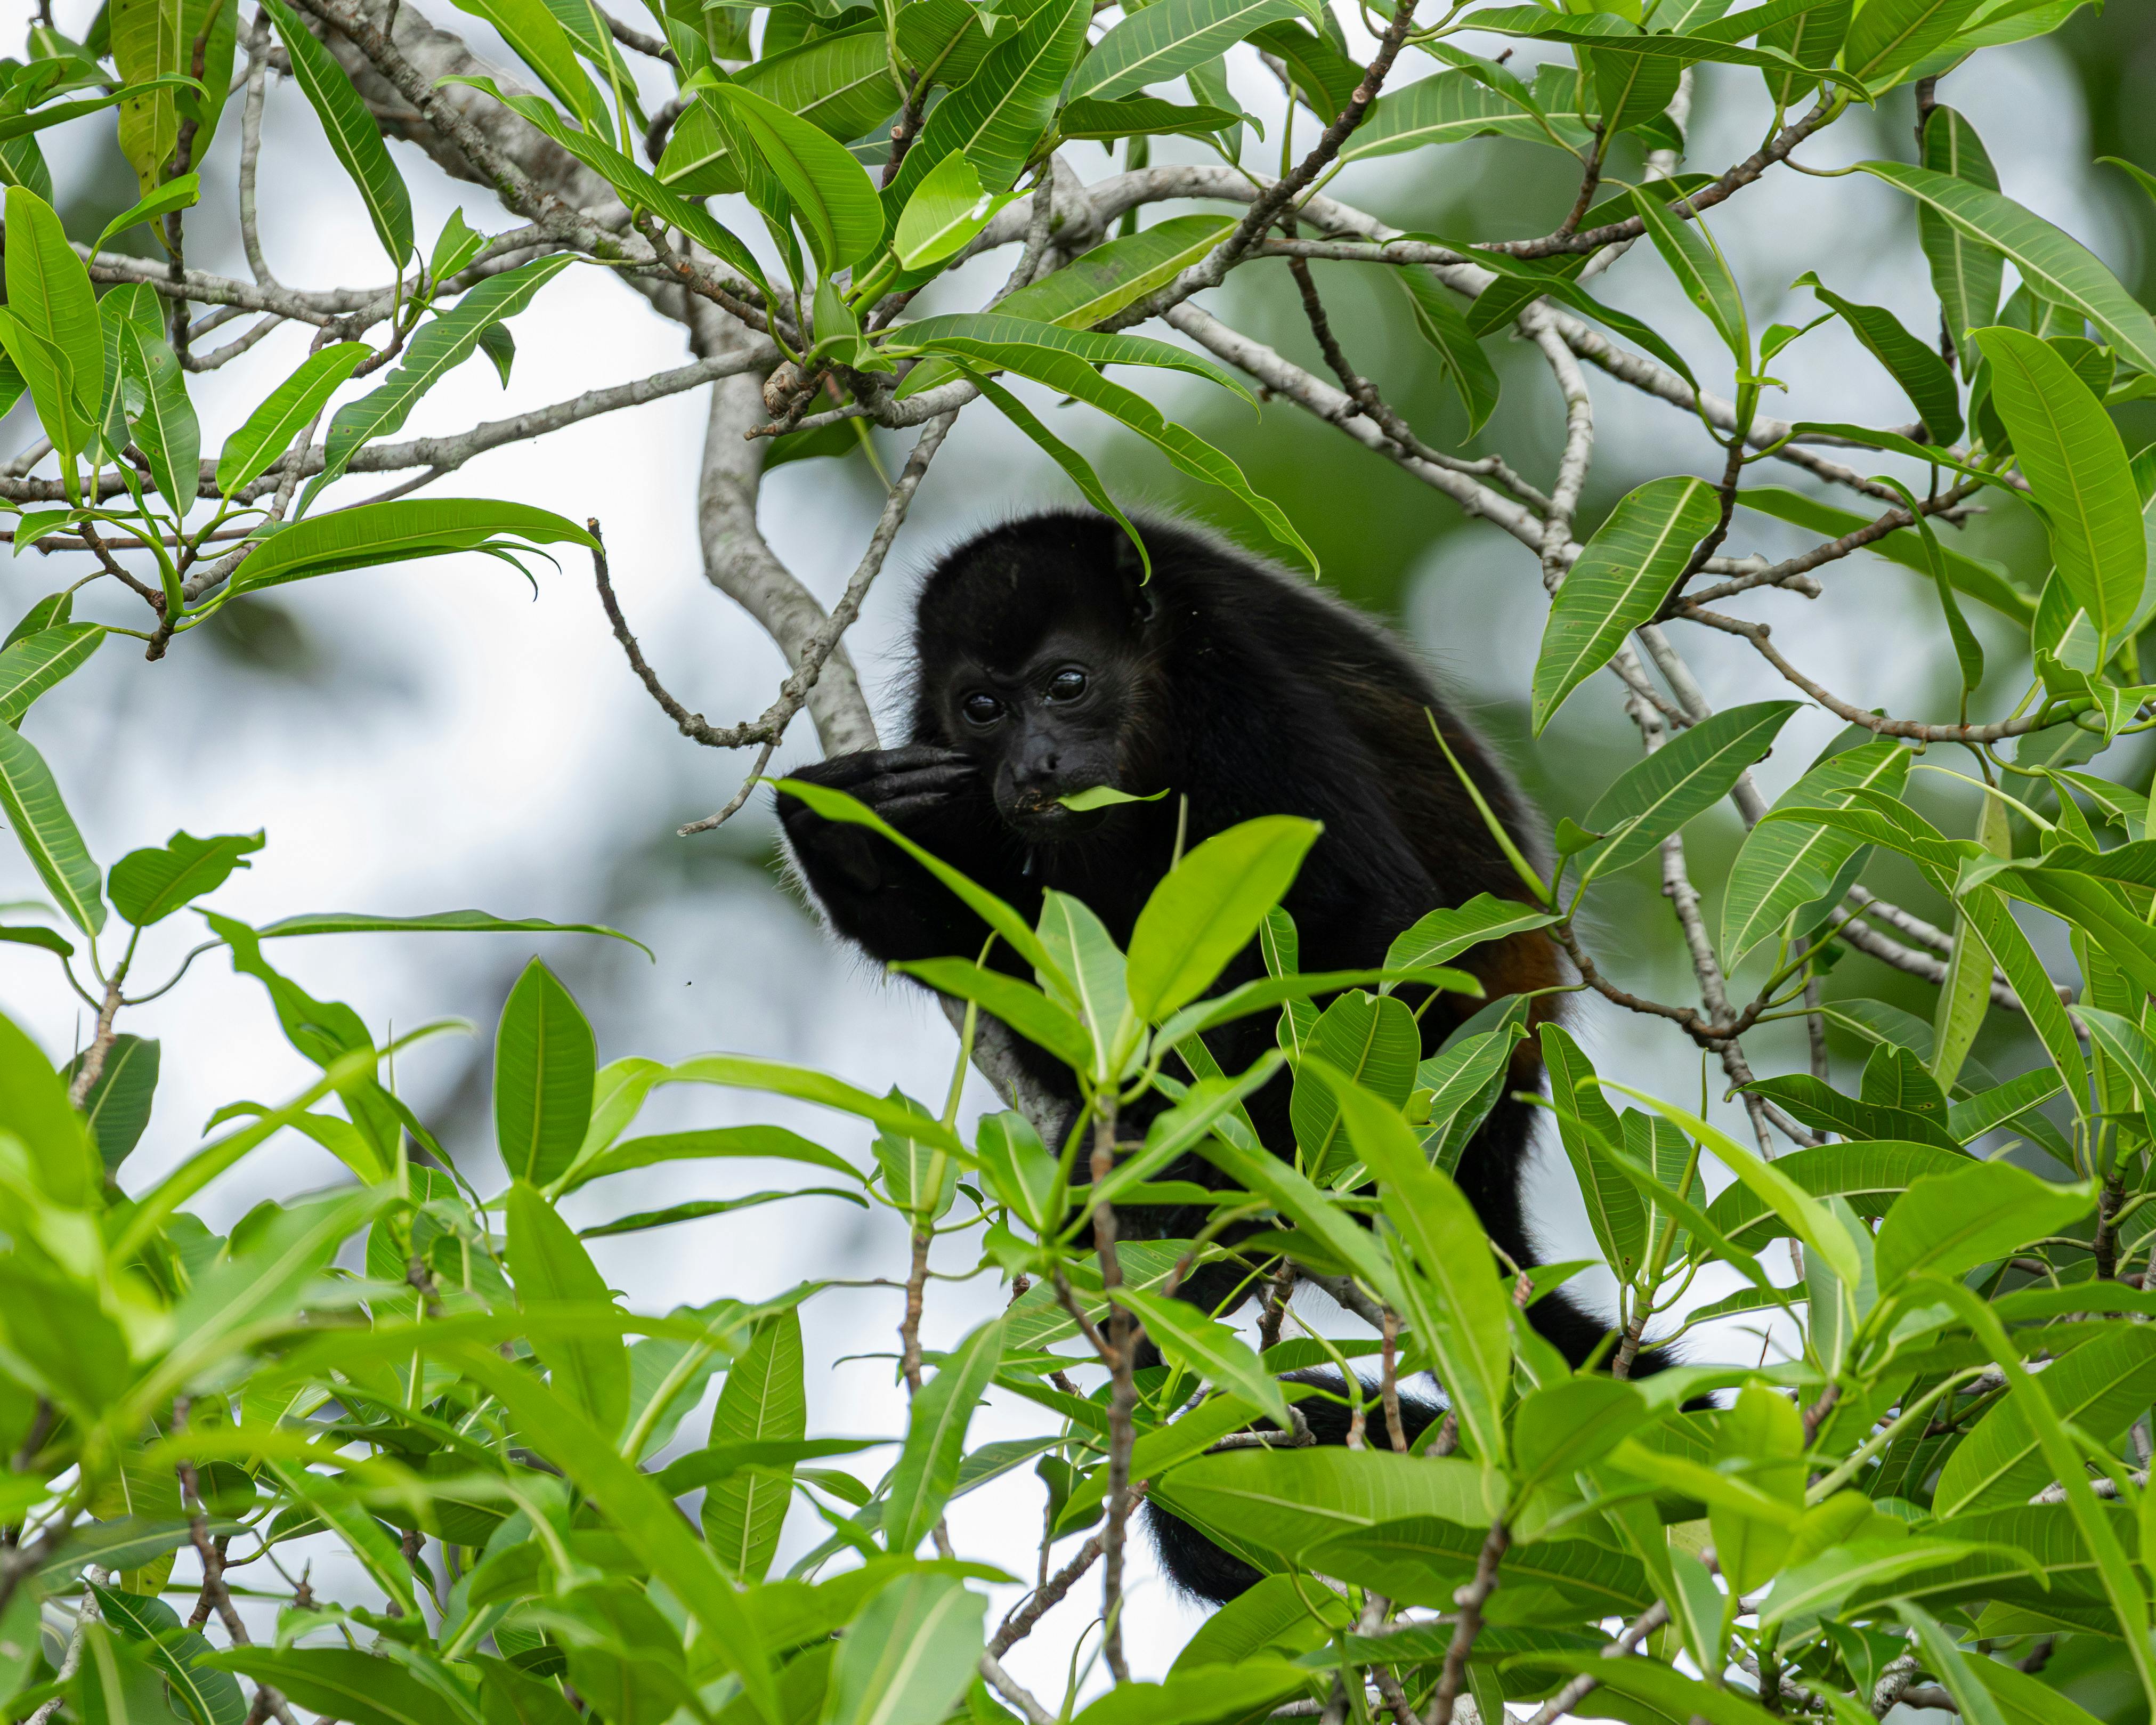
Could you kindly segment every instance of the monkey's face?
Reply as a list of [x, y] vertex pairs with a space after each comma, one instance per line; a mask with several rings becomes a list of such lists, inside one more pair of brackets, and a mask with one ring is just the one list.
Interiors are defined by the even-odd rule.
[[954, 748], [978, 762], [1001, 819], [1031, 842], [1055, 841], [1098, 825], [1106, 811], [1072, 812], [1057, 799], [1074, 792], [1103, 785], [1122, 789], [1120, 741], [1133, 696], [1133, 667], [1128, 656], [1097, 635], [1055, 631], [1044, 639], [1019, 663], [997, 667], [963, 655], [937, 679], [946, 733]]

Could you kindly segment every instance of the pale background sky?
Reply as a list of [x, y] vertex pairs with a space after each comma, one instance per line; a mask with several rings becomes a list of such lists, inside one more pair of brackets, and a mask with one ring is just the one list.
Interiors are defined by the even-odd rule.
[[[454, 1151], [484, 1192], [499, 1187], [484, 1076], [458, 1091], [516, 972], [536, 950], [579, 991], [606, 1059], [742, 1050], [824, 1067], [868, 1088], [942, 1096], [956, 1044], [939, 1012], [827, 940], [773, 870], [767, 796], [720, 835], [678, 840], [673, 828], [726, 802], [748, 762], [685, 743], [629, 676], [580, 561], [539, 568], [537, 595], [499, 564], [469, 557], [324, 578], [280, 596], [316, 657], [297, 680], [245, 668], [195, 636], [153, 666], [118, 637], [27, 722], [102, 865], [171, 834], [268, 830], [268, 848], [213, 897], [216, 908], [254, 922], [328, 908], [412, 914], [462, 906], [624, 927], [660, 955], [579, 937], [341, 937], [278, 943], [272, 960], [320, 998], [349, 1001], [380, 1031], [459, 1014], [482, 1026], [477, 1045], [442, 1040], [400, 1061], [397, 1081], [424, 1115], [458, 1104]], [[604, 521], [622, 601], [674, 691], [717, 723], [759, 712], [782, 674], [776, 650], [700, 577], [692, 509], [706, 403], [699, 392], [485, 455], [434, 491], [511, 497]], [[1924, 329], [1935, 316], [1899, 195], [1862, 177], [1826, 182], [1779, 172], [1717, 211], [1713, 227], [1745, 283], [1755, 328], [1815, 313], [1786, 283], [1820, 260], [1820, 228], [1833, 230], [1829, 283]], [[599, 1265], [638, 1310], [771, 1293], [813, 1276], [904, 1276], [901, 1225], [814, 1199], [593, 1244]], [[681, 332], [593, 268], [560, 277], [514, 325], [520, 358], [506, 389], [475, 359], [429, 396], [403, 435], [444, 433], [685, 362]], [[211, 1111], [237, 1096], [280, 1100], [314, 1075], [281, 1041], [262, 990], [209, 954], [173, 993], [121, 1020], [164, 1047], [157, 1114], [126, 1178], [137, 1190], [190, 1151]], [[1531, 556], [1491, 529], [1436, 538], [1451, 506], [1432, 498], [1435, 547], [1406, 591], [1407, 627], [1471, 706], [1523, 691], [1545, 614]], [[961, 418], [849, 646], [886, 716], [914, 580], [938, 550], [987, 521], [1071, 495], [1060, 475], [985, 406]], [[2012, 141], [2004, 188], [2124, 267], [2126, 237], [2089, 192], [2080, 110], [2063, 58], [2042, 42], [1984, 54], [1942, 91], [1998, 144]], [[272, 268], [297, 286], [377, 281], [385, 272], [372, 234], [298, 90], [272, 85], [260, 177], [264, 238]], [[1830, 688], [1899, 711], [1936, 706], [1943, 692], [1936, 663], [1885, 644], [1934, 634], [1926, 589], [1891, 566], [1859, 559], [1827, 577], [1866, 593], [1861, 631], [1780, 601], [1776, 639]], [[829, 1292], [805, 1307], [811, 1435], [880, 1435], [902, 1430], [904, 1394], [882, 1355], [895, 1347], [896, 1293]], [[762, 519], [773, 547], [828, 603], [852, 568], [879, 501], [855, 473], [818, 461], [788, 467], [766, 485]], [[1812, 335], [1776, 364], [1796, 403], [1832, 403], [1828, 417], [1896, 424], [1908, 410], [1892, 383], [1837, 324]], [[1592, 373], [1604, 470], [1643, 478], [1712, 453], [1683, 418]], [[779, 1120], [863, 1160], [869, 1135], [852, 1122], [748, 1094], [677, 1088], [654, 1100], [641, 1129]], [[778, 1184], [783, 1169], [725, 1163], [646, 1170], [578, 1195], [578, 1221]], [[1023, 1470], [952, 1507], [957, 1548], [1029, 1574], [1042, 1491]], [[1590, 1002], [1579, 1032], [1601, 1064], [1693, 1101], [1700, 1072], [1672, 1039]], [[199, 1209], [220, 1230], [260, 1198], [336, 1183], [342, 1170], [289, 1133], [205, 1194]], [[44, 953], [0, 946], [0, 1005], [64, 1059], [85, 1022]], [[286, 330], [223, 372], [188, 379], [212, 450], [304, 351], [305, 334]], [[1753, 74], [1705, 67], [1689, 162], [1711, 172], [1756, 146]], [[1140, 1674], [1162, 1672], [1202, 1614], [1168, 1591], [1140, 1549], [1126, 1631]], [[204, 173], [210, 193], [190, 222], [191, 262], [243, 275], [231, 203], [239, 125], [235, 99]], [[1614, 302], [1656, 316], [1697, 357], [1712, 344], [1651, 254], [1637, 250], [1597, 285]], [[477, 187], [446, 182], [414, 149], [397, 143], [424, 247], [456, 204], [482, 230], [511, 225]], [[1553, 1258], [1592, 1255], [1592, 1241], [1561, 1155], [1537, 1169], [1532, 1202]], [[1088, 1610], [1070, 1603], [1013, 1654], [1012, 1669], [1052, 1702]], [[1779, 696], [1736, 644], [1696, 634], [1683, 644], [1717, 705]], [[1353, 167], [1332, 191], [1379, 213], [1449, 161], [1430, 151]], [[990, 1277], [933, 1290], [926, 1339], [946, 1346], [998, 1303]], [[1907, 151], [1904, 136], [1858, 113], [1804, 152], [1813, 167]], [[46, 135], [61, 203], [111, 178], [79, 126]], [[1840, 728], [1826, 714], [1802, 712], [1758, 777], [1771, 796]], [[8, 619], [80, 571], [31, 555], [0, 566]], [[182, 914], [146, 937], [136, 978], [161, 978], [200, 931]], [[1043, 1413], [999, 1395], [974, 1424], [974, 1441], [1045, 1430]], [[1597, 948], [1619, 976], [1662, 944], [1605, 923]], [[1575, 699], [1572, 723], [1612, 724], [1614, 685], [1598, 680]], [[28, 866], [11, 846], [0, 855], [0, 901], [38, 896]], [[1693, 1344], [1695, 1358], [1757, 1358], [1758, 1337], [1732, 1332]], [[797, 1506], [778, 1568], [821, 1540], [820, 1524]], [[1091, 449], [1109, 440], [1081, 408], [1057, 417], [1058, 433]], [[1800, 1064], [1795, 1042], [1761, 1039], [1753, 1061], [1769, 1071]], [[1736, 552], [1796, 544], [1754, 516]], [[1341, 1334], [1357, 1327], [1307, 1291], [1298, 1309]], [[1149, 388], [1188, 413], [1205, 386], [1176, 378]], [[1274, 121], [1279, 92], [1241, 77], [1244, 103]], [[1009, 266], [1004, 257], [974, 266], [967, 284], [985, 291]], [[807, 721], [798, 721], [780, 762], [814, 756]], [[136, 622], [93, 589], [78, 614]], [[1688, 977], [1641, 978], [1667, 999], [1687, 993]], [[370, 475], [338, 494], [356, 501], [387, 483]], [[82, 28], [88, 6], [63, 4], [61, 28]], [[3, 447], [36, 434], [18, 409]], [[971, 1079], [968, 1113], [993, 1101]], [[965, 1268], [963, 1241], [937, 1262]]]

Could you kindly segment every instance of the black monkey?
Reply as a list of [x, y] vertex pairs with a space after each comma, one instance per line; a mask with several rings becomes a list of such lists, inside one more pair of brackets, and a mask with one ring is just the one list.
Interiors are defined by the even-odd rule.
[[[1301, 581], [1183, 525], [1146, 521], [1151, 580], [1121, 526], [1091, 511], [1051, 511], [1005, 524], [963, 543], [937, 562], [918, 598], [911, 740], [905, 747], [845, 755], [799, 771], [801, 778], [845, 790], [1031, 917], [1049, 886], [1091, 905], [1121, 943], [1171, 861], [1178, 815], [1177, 798], [1073, 813], [1056, 799], [1095, 784], [1188, 798], [1188, 844], [1262, 814], [1306, 815], [1324, 824], [1287, 898], [1306, 971], [1377, 967], [1394, 937], [1428, 911], [1486, 893], [1519, 898], [1522, 887], [1431, 735], [1429, 714], [1509, 832], [1529, 835], [1533, 821], [1517, 789], [1403, 644], [1375, 623]], [[836, 929], [885, 962], [978, 952], [988, 931], [959, 900], [887, 842], [781, 797], [778, 813], [805, 880]], [[1492, 1239], [1518, 1263], [1536, 1262], [1519, 1190], [1532, 1111], [1507, 1096], [1461, 1156], [1456, 1177]], [[1256, 1574], [1173, 1518], [1149, 1511], [1168, 1573], [1189, 1591], [1219, 1600], [1241, 1592]], [[1560, 983], [1563, 968], [1547, 940], [1533, 933], [1476, 948], [1464, 958], [1491, 997]], [[1536, 1327], [1577, 1364], [1603, 1341], [1606, 1327], [1557, 1292], [1532, 1308]], [[1240, 1071], [1272, 1043], [1271, 1014], [1258, 1014], [1208, 1034], [1224, 1070]], [[1293, 1147], [1285, 1074], [1248, 1104], [1263, 1141], [1276, 1151]], [[1476, 1003], [1448, 994], [1422, 1016], [1427, 1055]], [[1193, 1276], [1183, 1294], [1205, 1305], [1229, 1297], [1239, 1277], [1231, 1265]], [[1317, 1397], [1304, 1404], [1321, 1439], [1344, 1437], [1346, 1410]], [[1021, 1043], [1042, 1081], [1077, 1101], [1072, 1076], [1044, 1052]], [[1542, 1070], [1532, 1036], [1516, 1054], [1507, 1091], [1536, 1089]], [[1178, 1238], [1197, 1223], [1174, 1211], [1136, 1211], [1131, 1225]], [[1222, 990], [1264, 972], [1254, 943], [1217, 984]], [[1207, 1179], [1212, 1172], [1195, 1158], [1163, 1178]], [[1410, 1403], [1410, 1427], [1425, 1426], [1433, 1410]]]

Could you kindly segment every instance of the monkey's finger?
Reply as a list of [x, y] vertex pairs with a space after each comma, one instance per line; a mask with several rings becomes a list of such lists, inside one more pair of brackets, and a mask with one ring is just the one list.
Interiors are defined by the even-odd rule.
[[877, 812], [888, 824], [902, 828], [908, 820], [947, 807], [950, 799], [946, 793], [924, 793], [901, 797], [877, 804]]
[[884, 772], [904, 772], [925, 768], [960, 763], [971, 764], [971, 757], [940, 744], [916, 742], [884, 751], [880, 754], [880, 768]]
[[834, 788], [849, 789], [864, 779], [871, 778], [886, 771], [891, 752], [872, 749], [853, 752], [796, 768], [788, 776]]
[[886, 814], [891, 802], [925, 796], [946, 797], [978, 783], [978, 775], [969, 766], [964, 768], [941, 768], [884, 776], [855, 788], [855, 794], [877, 811]]

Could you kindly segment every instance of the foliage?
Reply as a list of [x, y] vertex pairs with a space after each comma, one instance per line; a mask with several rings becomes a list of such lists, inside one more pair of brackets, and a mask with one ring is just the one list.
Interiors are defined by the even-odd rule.
[[[2084, 768], [2153, 722], [2142, 642], [2156, 452], [2132, 453], [2129, 405], [2156, 393], [2156, 322], [2093, 254], [2007, 196], [1939, 81], [1972, 54], [2060, 27], [2076, 0], [1616, 0], [1364, 13], [1367, 46], [1306, 0], [650, 5], [655, 35], [573, 0], [458, 0], [521, 61], [517, 88], [408, 5], [111, 0], [85, 41], [32, 28], [26, 60], [0, 62], [0, 409], [21, 399], [44, 435], [0, 475], [18, 551], [64, 557], [82, 578], [31, 606], [0, 648], [0, 810], [53, 904], [0, 938], [52, 958], [96, 1017], [88, 1045], [59, 1067], [0, 1019], [0, 1686], [12, 1718], [932, 1725], [1008, 1718], [1758, 1721], [1951, 1707], [1972, 1725], [2066, 1725], [2090, 1717], [2057, 1671], [2109, 1669], [2156, 1707], [2147, 1471], [2156, 1301], [2156, 839], [2148, 797]], [[495, 1154], [440, 1142], [397, 1091], [380, 1037], [357, 1009], [316, 999], [264, 955], [301, 934], [557, 931], [562, 925], [452, 911], [400, 919], [334, 911], [251, 927], [208, 904], [263, 835], [176, 834], [105, 869], [22, 725], [111, 634], [160, 657], [222, 608], [274, 584], [483, 550], [580, 548], [634, 665], [686, 735], [757, 749], [757, 773], [806, 704], [830, 734], [873, 738], [857, 693], [819, 681], [953, 418], [984, 398], [1116, 513], [1091, 463], [1011, 386], [1084, 401], [1316, 563], [1294, 521], [1228, 454], [1105, 370], [1168, 371], [1247, 395], [1238, 371], [1389, 458], [1533, 552], [1553, 601], [1531, 686], [1536, 729], [1614, 673], [1644, 749], [1517, 888], [1431, 911], [1376, 971], [1308, 976], [1282, 906], [1315, 828], [1286, 815], [1206, 836], [1168, 874], [1122, 948], [1086, 906], [1053, 894], [1032, 924], [937, 860], [1020, 973], [955, 955], [906, 968], [954, 1004], [961, 1047], [941, 1106], [725, 1054], [601, 1065], [570, 989], [535, 958], [494, 1031]], [[511, 439], [752, 375], [762, 389], [740, 424], [714, 415], [713, 449], [770, 439], [768, 464], [865, 448], [865, 428], [922, 428], [844, 599], [827, 616], [757, 539], [752, 512], [706, 536], [716, 583], [786, 649], [794, 673], [761, 718], [715, 728], [674, 702], [606, 584], [598, 524], [485, 497], [406, 496]], [[1568, 1160], [1620, 1305], [1594, 1369], [1574, 1372], [1524, 1315], [1579, 1265], [1521, 1267], [1496, 1255], [1453, 1175], [1477, 1127], [1508, 1089], [1530, 1007], [1491, 999], [1436, 1055], [1418, 1060], [1412, 1001], [1480, 986], [1452, 965], [1501, 938], [1551, 938], [1583, 988], [1656, 1019], [1719, 1061], [1755, 1131], [1744, 1143], [1697, 1112], [1600, 1072], [1561, 1024], [1533, 1032]], [[1860, 169], [1907, 198], [1941, 315], [1939, 341], [1815, 272], [1800, 281], [1909, 398], [1900, 428], [1767, 416], [1775, 357], [1807, 332], [1754, 326], [1707, 214], [1822, 133], [1913, 85], [1916, 158]], [[587, 1240], [811, 1194], [892, 1211], [909, 1236], [901, 1432], [810, 1435], [804, 1285], [652, 1316], [618, 1298]], [[186, 213], [206, 197], [200, 165], [241, 90], [239, 213], [256, 250], [254, 157], [273, 55], [290, 72], [398, 275], [377, 290], [300, 290], [186, 265]], [[578, 264], [613, 270], [695, 335], [696, 362], [517, 420], [388, 442], [454, 370], [483, 350], [506, 377], [512, 319]], [[1472, 434], [1498, 405], [1486, 341], [1508, 327], [1546, 361], [1568, 409], [1563, 457], [1547, 491], [1494, 455], [1435, 449], [1357, 372], [1327, 317], [1312, 259], [1396, 275]], [[1745, 593], [1815, 593], [1825, 569], [1866, 548], [1924, 576], [1962, 680], [1950, 723], [1873, 711], [1807, 676], [1763, 624], [1712, 607]], [[162, 1052], [123, 1015], [218, 952], [261, 985], [284, 1038], [321, 1076], [278, 1106], [235, 1100], [155, 1179], [136, 1178]], [[1577, 200], [1552, 232], [1503, 243], [1404, 234], [1320, 195], [1353, 162], [1505, 137], [1561, 152], [1579, 172]], [[1137, 1681], [1122, 1648], [1124, 1548], [1142, 1495], [1198, 1526], [1265, 1578]], [[1650, 480], [1576, 543], [1573, 518], [1594, 454], [1584, 360], [1697, 416], [1721, 471]], [[1669, 636], [1686, 623], [1738, 641], [1848, 729], [1769, 809], [1748, 778], [1800, 702], [1765, 698], [1717, 713]], [[1586, 917], [1629, 870], [1655, 863], [1688, 942], [1697, 1005], [1657, 1002], [1611, 979]], [[813, 1102], [877, 1133], [872, 1167], [774, 1125], [634, 1134], [665, 1085], [719, 1086]], [[601, 1181], [676, 1161], [786, 1163], [792, 1183], [579, 1232], [561, 1206]], [[1031, 1568], [1031, 1542], [961, 1554], [949, 1506], [1029, 1465], [1048, 1491], [1040, 1587], [992, 1630], [978, 1586]], [[233, 316], [317, 338], [298, 366], [264, 372], [258, 402], [213, 454], [187, 379], [245, 358], [197, 344]], [[54, 207], [40, 135], [111, 126], [142, 200], [84, 244]], [[1042, 1697], [1000, 1659], [1095, 1573], [1111, 1689]], [[1084, 1104], [1065, 1136], [1023, 1108], [963, 1122], [964, 1063], [1016, 1035], [1075, 1075]], [[1235, 270], [1283, 262], [1337, 388], [1191, 300]], [[227, 1236], [188, 1208], [219, 1177], [297, 1131], [351, 1178], [326, 1192], [276, 1191]], [[1718, 177], [1680, 173], [1696, 67], [1725, 69], [1768, 141]], [[940, 1354], [923, 1349], [929, 1260], [939, 1240], [1006, 1280], [1008, 1308]], [[430, 245], [387, 126], [496, 193], [519, 226], [490, 234], [457, 213]], [[1589, 284], [1625, 253], [1668, 273], [1726, 355], [1686, 347]], [[1734, 1315], [1772, 1323], [1779, 1358], [1650, 1373], [1641, 1350]], [[1223, 55], [1264, 55], [1287, 95], [1277, 177], [1243, 170], [1262, 116], [1245, 113]], [[1748, 829], [1710, 926], [1687, 870], [1686, 831], [1725, 801]], [[1944, 542], [1983, 501], [2039, 524], [2050, 561], [2006, 567]], [[1229, 1262], [1269, 1292], [1256, 1337], [1171, 1296], [1200, 1265]], [[1932, 1024], [1834, 990], [1853, 952], [1930, 979]], [[986, 303], [907, 314], [972, 257], [1019, 247], [1004, 290]], [[184, 916], [208, 938], [157, 987], [129, 984], [143, 929]], [[1375, 1338], [1281, 1334], [1299, 1278], [1369, 1320]], [[1278, 1049], [1224, 1073], [1201, 1039], [1228, 1020], [1276, 1018]], [[1726, 553], [1753, 515], [1830, 536], [1779, 563]], [[1808, 1019], [1810, 1070], [1754, 1075], [1743, 1038]], [[1243, 1101], [1286, 1069], [1298, 1142], [1256, 1142]], [[1997, 701], [1965, 603], [2012, 631], [2018, 699]], [[1971, 1050], [1988, 1023], [2024, 1023], [2041, 1055], [1996, 1079]], [[970, 1441], [985, 1397], [1040, 1410], [1039, 1434]], [[1963, 798], [1954, 831], [1907, 800], [1912, 773], [1945, 772]], [[1403, 1380], [1432, 1374], [1450, 1409], [1410, 1446]], [[1132, 1212], [1172, 1204], [1205, 1222], [1184, 1239], [1121, 1237]], [[806, 1503], [829, 1537], [775, 1574], [789, 1507]], [[1884, 901], [1860, 877], [1923, 882], [1945, 926]], [[1344, 1399], [1344, 1447], [1309, 1446], [1304, 1404]], [[2062, 927], [2077, 974], [2062, 991], [2024, 922]], [[1087, 187], [1063, 146], [1120, 146], [1126, 172]], [[1152, 173], [1151, 138], [1183, 137], [1223, 161]], [[1853, 1091], [1833, 1082], [1824, 1029], [1862, 1038]], [[1752, 482], [1763, 459], [1865, 501]], [[424, 469], [396, 494], [349, 501], [365, 475]], [[1270, 975], [1211, 992], [1255, 940]], [[830, 819], [878, 824], [840, 795], [796, 786]], [[1229, 208], [1140, 225], [1169, 198]]]

